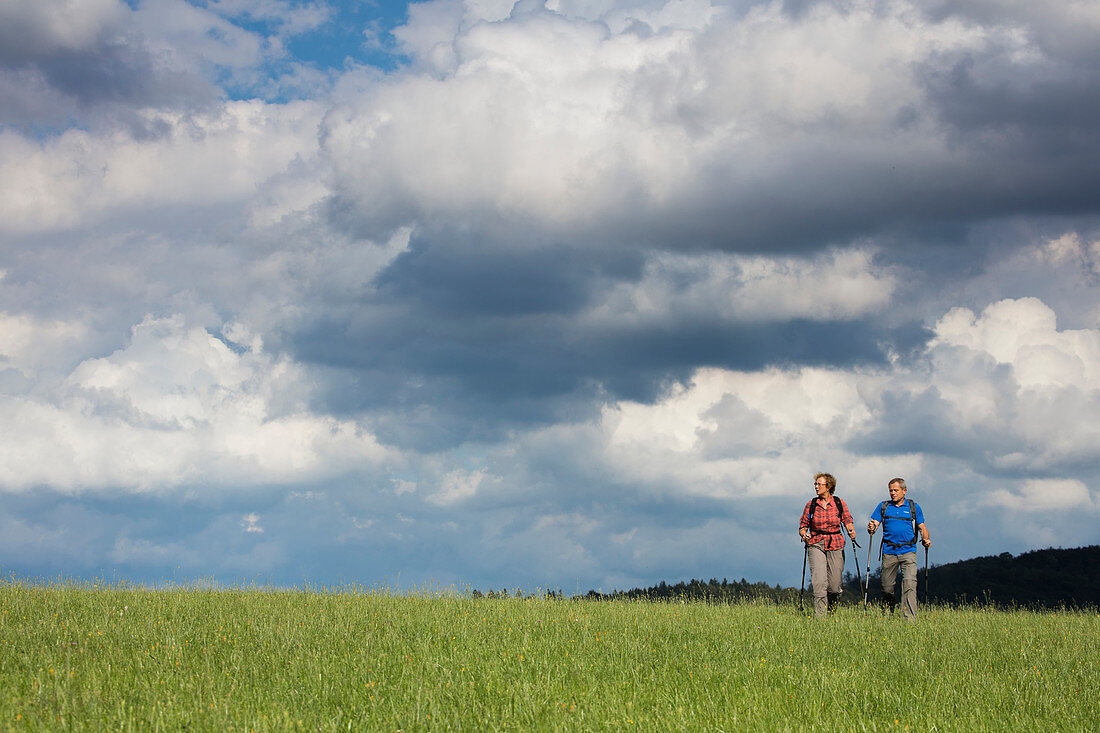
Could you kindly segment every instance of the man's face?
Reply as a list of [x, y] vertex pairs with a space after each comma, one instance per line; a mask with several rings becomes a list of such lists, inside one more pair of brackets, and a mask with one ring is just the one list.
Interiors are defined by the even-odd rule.
[[907, 489], [902, 487], [900, 484], [890, 484], [888, 488], [890, 497], [892, 502], [897, 503], [906, 497]]

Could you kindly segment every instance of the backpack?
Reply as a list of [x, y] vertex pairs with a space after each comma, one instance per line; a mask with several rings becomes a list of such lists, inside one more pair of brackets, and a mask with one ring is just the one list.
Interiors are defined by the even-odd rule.
[[[883, 526], [883, 536], [882, 543], [893, 548], [904, 547], [910, 545], [915, 545], [918, 541], [918, 533], [915, 509], [915, 502], [911, 499], [907, 499], [913, 530], [913, 537], [912, 541], [899, 544], [885, 539], [885, 526]], [[880, 509], [880, 515], [883, 520], [883, 525], [885, 525], [886, 513], [887, 506], [892, 503], [889, 499], [882, 502]]]
[[[812, 522], [817, 505], [817, 498], [811, 500], [808, 518], [808, 527], [812, 533], [825, 535], [832, 534], [841, 534], [843, 530], [839, 529], [835, 532], [815, 531], [812, 526]], [[839, 497], [833, 495], [832, 498], [837, 504], [842, 528], [843, 526], [843, 516], [846, 510], [845, 505]]]

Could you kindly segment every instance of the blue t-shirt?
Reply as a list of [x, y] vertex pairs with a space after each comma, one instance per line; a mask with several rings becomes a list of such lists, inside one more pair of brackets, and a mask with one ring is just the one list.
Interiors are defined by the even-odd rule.
[[[910, 514], [909, 500], [905, 499], [900, 507], [889, 501], [887, 502], [885, 518], [882, 514], [882, 502], [877, 503], [870, 518], [882, 524], [883, 536], [886, 541], [882, 546], [883, 554], [899, 555], [917, 551], [914, 539], [913, 518]], [[920, 505], [913, 502], [917, 526], [925, 522]], [[890, 542], [901, 546], [891, 547]]]

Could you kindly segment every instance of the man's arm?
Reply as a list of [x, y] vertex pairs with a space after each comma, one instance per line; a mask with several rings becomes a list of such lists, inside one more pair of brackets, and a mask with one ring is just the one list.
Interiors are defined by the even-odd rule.
[[917, 528], [921, 536], [921, 541], [924, 547], [928, 548], [931, 544], [930, 537], [926, 524], [922, 522], [923, 523], [918, 524]]

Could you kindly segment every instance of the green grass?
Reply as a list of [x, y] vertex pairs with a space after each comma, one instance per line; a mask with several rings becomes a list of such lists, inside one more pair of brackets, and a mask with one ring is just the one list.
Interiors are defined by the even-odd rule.
[[932, 608], [914, 624], [847, 606], [825, 622], [815, 622], [788, 606], [473, 598], [444, 594], [330, 593], [252, 590], [163, 590], [0, 584], [0, 729], [189, 730], [739, 730], [1044, 730], [1094, 731], [1099, 715], [1100, 618], [1095, 614], [1013, 612]]

